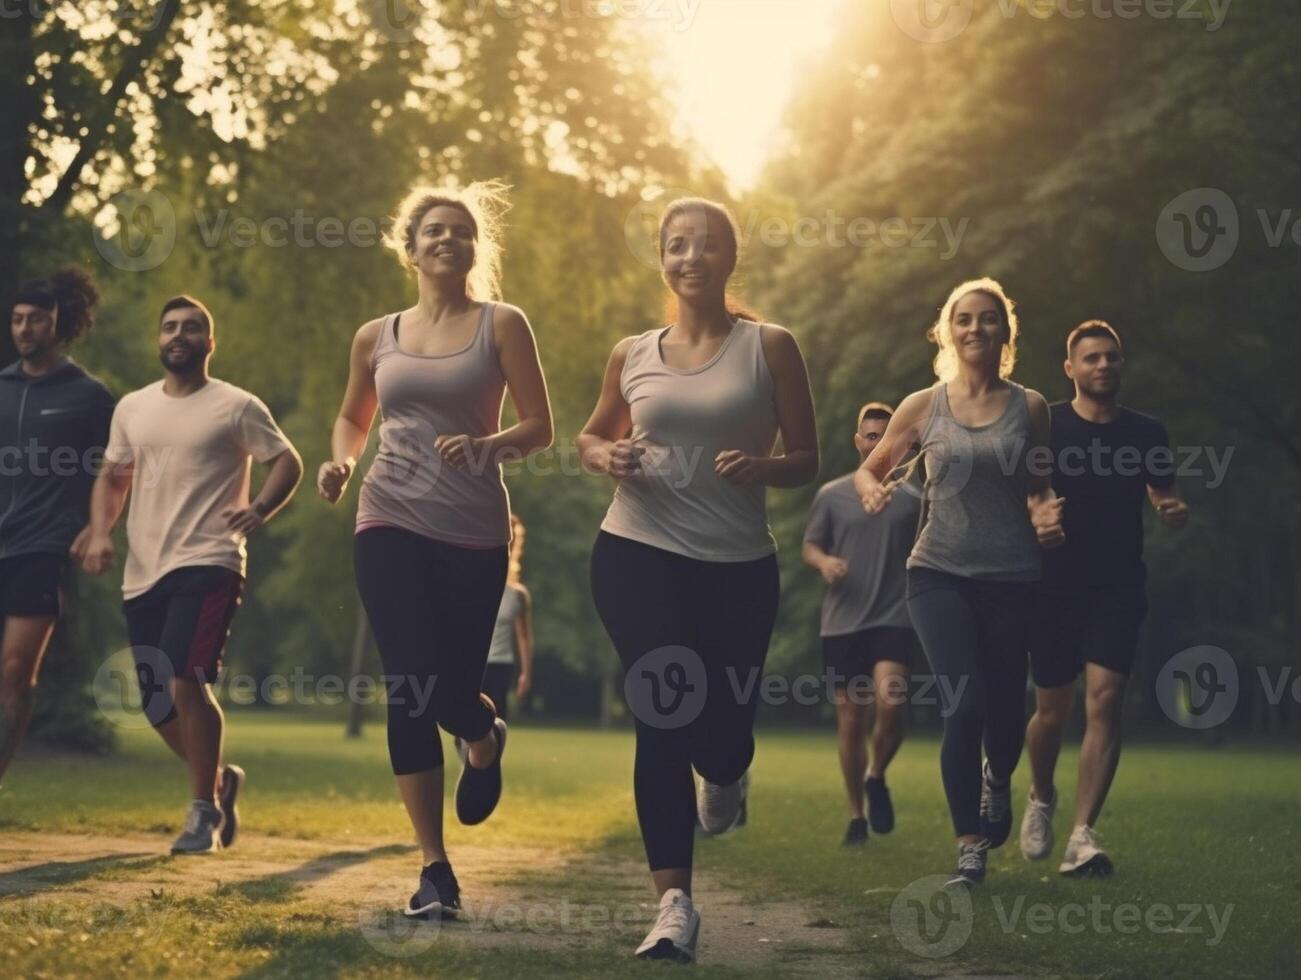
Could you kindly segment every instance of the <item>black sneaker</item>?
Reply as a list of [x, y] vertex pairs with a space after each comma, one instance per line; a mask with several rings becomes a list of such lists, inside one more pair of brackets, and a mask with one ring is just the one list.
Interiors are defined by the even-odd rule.
[[985, 879], [987, 863], [987, 855], [990, 844], [988, 840], [980, 840], [973, 843], [960, 843], [958, 847], [958, 864], [953, 877], [947, 882], [945, 886], [960, 886], [970, 888], [980, 885]]
[[867, 800], [868, 814], [872, 831], [878, 834], [888, 834], [894, 829], [895, 819], [891, 798], [883, 777], [879, 778], [868, 777], [864, 784], [864, 788]]
[[239, 817], [236, 801], [246, 777], [245, 773], [240, 766], [232, 765], [223, 766], [220, 788], [217, 802], [222, 812], [224, 820], [220, 833], [221, 844], [224, 849], [230, 847], [238, 833]]
[[868, 821], [864, 818], [853, 818], [849, 823], [845, 832], [842, 844], [846, 846], [865, 845], [868, 838]]
[[468, 755], [457, 784], [455, 802], [458, 819], [465, 825], [473, 825], [483, 822], [491, 815], [500, 799], [502, 788], [501, 762], [506, 741], [507, 727], [503, 719], [497, 718], [494, 722], [498, 751], [496, 757], [488, 767], [480, 769], [469, 764]]
[[428, 918], [455, 919], [461, 910], [459, 885], [449, 863], [445, 862], [434, 862], [422, 869], [419, 888], [412, 895], [407, 906], [403, 911], [404, 915], [411, 918]]
[[999, 787], [993, 783], [987, 760], [983, 766], [982, 787], [980, 805], [980, 832], [987, 840], [990, 848], [996, 848], [1002, 845], [1009, 837], [1013, 821], [1010, 779]]

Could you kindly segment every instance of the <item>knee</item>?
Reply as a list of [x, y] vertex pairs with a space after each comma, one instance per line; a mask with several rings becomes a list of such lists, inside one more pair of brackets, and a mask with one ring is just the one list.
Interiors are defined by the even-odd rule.
[[1037, 704], [1034, 719], [1035, 725], [1053, 732], [1061, 732], [1065, 727], [1069, 717], [1070, 709], [1069, 703], [1063, 704], [1056, 702]]
[[1123, 687], [1110, 685], [1087, 692], [1086, 703], [1087, 720], [1089, 724], [1109, 724], [1118, 720], [1123, 704]]
[[844, 736], [850, 738], [862, 737], [865, 730], [865, 712], [864, 707], [849, 700], [841, 700], [836, 703], [837, 723], [838, 731]]
[[0, 692], [7, 698], [11, 699], [20, 696], [31, 689], [35, 683], [35, 673], [31, 666], [18, 657], [7, 657], [0, 661]]
[[875, 729], [880, 730], [894, 730], [903, 725], [905, 713], [903, 704], [897, 701], [883, 700], [876, 705], [876, 712]]

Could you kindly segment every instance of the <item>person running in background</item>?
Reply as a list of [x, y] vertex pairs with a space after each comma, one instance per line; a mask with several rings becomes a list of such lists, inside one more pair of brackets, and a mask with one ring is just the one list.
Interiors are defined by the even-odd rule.
[[[353, 556], [358, 587], [388, 680], [388, 747], [392, 771], [422, 851], [423, 865], [416, 889], [403, 910], [408, 917], [454, 918], [461, 909], [460, 890], [443, 841], [444, 755], [439, 726], [462, 740], [462, 768], [455, 795], [457, 819], [472, 826], [489, 818], [500, 800], [507, 725], [480, 689], [508, 569], [509, 501], [499, 465], [504, 458], [518, 459], [551, 445], [553, 433], [550, 406], [532, 327], [521, 309], [499, 302], [502, 217], [508, 206], [505, 186], [489, 180], [456, 191], [417, 187], [400, 203], [388, 243], [417, 284], [416, 305], [363, 324], [352, 340], [348, 383], [332, 433], [332, 458], [319, 466], [318, 493], [330, 503], [338, 502], [355, 470], [377, 410], [382, 412], [379, 447], [360, 488]], [[501, 411], [508, 392], [518, 421], [502, 430]]]
[[[706, 833], [721, 833], [735, 826], [744, 811], [747, 773], [755, 752], [753, 732], [758, 690], [779, 600], [779, 573], [765, 502], [766, 486], [795, 487], [812, 481], [817, 475], [818, 453], [813, 405], [805, 363], [795, 338], [784, 328], [762, 322], [727, 296], [726, 285], [737, 264], [739, 247], [736, 223], [724, 206], [696, 198], [672, 202], [661, 219], [658, 245], [663, 277], [674, 297], [668, 325], [620, 340], [610, 356], [597, 406], [577, 440], [585, 468], [614, 477], [615, 493], [591, 553], [591, 586], [596, 608], [635, 691], [646, 690], [648, 700], [630, 705], [636, 722], [634, 789], [638, 820], [659, 905], [656, 923], [634, 954], [641, 958], [694, 961], [701, 920], [691, 900], [694, 830], [698, 818]], [[779, 432], [785, 454], [772, 455]], [[697, 795], [692, 768], [701, 776]]]
[[[211, 686], [219, 674], [222, 650], [242, 595], [247, 565], [246, 538], [287, 505], [303, 474], [302, 460], [259, 397], [208, 375], [208, 363], [216, 348], [215, 321], [206, 306], [189, 295], [169, 299], [161, 310], [158, 340], [163, 379], [123, 397], [114, 414], [104, 463], [93, 488], [89, 528], [75, 552], [87, 573], [102, 574], [115, 560], [111, 533], [130, 497], [127, 531], [128, 550], [123, 577], [124, 611], [140, 684], [143, 713], [171, 749], [188, 764], [191, 798], [183, 829], [172, 846], [173, 853], [207, 853], [232, 844], [239, 823], [235, 803], [244, 775], [238, 767], [221, 765], [225, 721]], [[269, 468], [258, 494], [250, 500], [251, 460]]]
[[1095, 828], [1118, 764], [1121, 745], [1121, 720], [1126, 684], [1134, 664], [1140, 627], [1146, 612], [1142, 503], [1146, 496], [1167, 528], [1182, 529], [1188, 522], [1190, 511], [1175, 489], [1173, 460], [1165, 427], [1157, 420], [1118, 404], [1124, 367], [1120, 336], [1108, 323], [1091, 319], [1073, 329], [1067, 339], [1066, 375], [1075, 383], [1075, 399], [1052, 405], [1053, 487], [1071, 503], [1064, 510], [1065, 546], [1045, 555], [1043, 579], [1037, 591], [1029, 645], [1031, 673], [1036, 687], [1036, 710], [1027, 727], [1027, 746], [1033, 781], [1020, 832], [1021, 853], [1030, 860], [1046, 859], [1053, 850], [1052, 818], [1058, 801], [1053, 778], [1065, 726], [1074, 703], [1076, 679], [1083, 671], [1086, 727], [1079, 757], [1073, 826], [1059, 870], [1064, 875], [1110, 875], [1113, 861], [1100, 847]]
[[1030, 461], [1048, 451], [1049, 411], [1043, 396], [1012, 381], [1019, 327], [1012, 303], [998, 282], [982, 278], [954, 288], [928, 335], [939, 348], [934, 362], [937, 384], [908, 396], [900, 405], [879, 442], [854, 476], [866, 510], [880, 514], [902, 480], [887, 482], [887, 477], [916, 442], [926, 470], [924, 523], [908, 561], [908, 610], [940, 687], [944, 729], [941, 751], [941, 773], [958, 846], [957, 869], [949, 884], [973, 887], [985, 879], [988, 849], [1004, 844], [1012, 826], [1010, 781], [1022, 750], [1025, 723], [1026, 649], [1033, 585], [1041, 575], [1040, 548], [1061, 545], [1061, 499], [1054, 496], [1049, 477], [1030, 467]]
[[[905, 601], [905, 564], [916, 535], [921, 508], [916, 494], [898, 493], [880, 515], [865, 512], [851, 473], [824, 484], [815, 496], [804, 536], [802, 560], [821, 574], [827, 586], [821, 612], [821, 635], [824, 666], [836, 705], [840, 764], [847, 792], [851, 818], [842, 843], [853, 846], [867, 842], [869, 820], [873, 831], [883, 835], [894, 829], [894, 809], [885, 779], [886, 769], [902, 743], [909, 668], [916, 642]], [[854, 442], [862, 463], [876, 446], [894, 412], [888, 405], [873, 401], [860, 408]]]
[[69, 267], [44, 280], [24, 284], [18, 291], [11, 315], [11, 333], [19, 359], [0, 372], [0, 511], [0, 613], [3, 635], [0, 647], [0, 780], [13, 758], [31, 720], [34, 689], [42, 661], [63, 606], [62, 583], [70, 549], [86, 524], [89, 498], [99, 454], [107, 441], [114, 400], [107, 387], [67, 356], [67, 348], [91, 329], [99, 294], [89, 273]]
[[[533, 673], [533, 636], [531, 595], [521, 580], [525, 535], [525, 525], [517, 515], [511, 514], [512, 540], [506, 585], [499, 608], [483, 677], [482, 690], [492, 701], [503, 721], [508, 719], [508, 695], [515, 680], [514, 694], [518, 698], [524, 698], [531, 688]], [[519, 672], [517, 682], [514, 674], [518, 665]]]

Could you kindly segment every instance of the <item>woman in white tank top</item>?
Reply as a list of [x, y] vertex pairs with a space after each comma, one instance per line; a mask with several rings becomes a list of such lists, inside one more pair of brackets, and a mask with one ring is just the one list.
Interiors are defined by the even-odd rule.
[[[592, 586], [595, 603], [625, 669], [625, 689], [636, 723], [635, 793], [638, 816], [660, 908], [656, 924], [637, 951], [639, 957], [693, 960], [699, 920], [690, 899], [693, 836], [697, 817], [707, 832], [721, 833], [745, 819], [745, 775], [754, 753], [755, 696], [775, 617], [779, 590], [774, 540], [767, 524], [765, 486], [796, 487], [817, 477], [818, 455], [813, 405], [804, 361], [792, 335], [781, 327], [760, 323], [725, 294], [738, 257], [738, 231], [726, 208], [692, 198], [670, 204], [661, 223], [659, 245], [663, 276], [676, 300], [675, 323], [618, 342], [611, 356], [598, 403], [578, 442], [586, 468], [615, 478], [615, 494], [592, 552]], [[772, 455], [779, 432], [785, 455]], [[692, 768], [702, 777], [697, 801]]]
[[[457, 816], [468, 825], [487, 819], [499, 799], [506, 726], [479, 690], [507, 571], [509, 504], [498, 465], [501, 458], [517, 459], [551, 445], [551, 410], [531, 328], [520, 309], [496, 302], [500, 267], [499, 219], [506, 206], [504, 186], [490, 181], [454, 193], [417, 187], [399, 207], [389, 244], [417, 279], [419, 298], [414, 307], [367, 322], [353, 338], [348, 386], [332, 434], [332, 459], [320, 465], [317, 490], [331, 504], [341, 497], [363, 451], [376, 410], [382, 411], [380, 444], [361, 491], [353, 545], [357, 582], [384, 666], [388, 697], [388, 741], [392, 767], [424, 856], [420, 882], [405, 911], [410, 917], [454, 916], [460, 909], [459, 892], [443, 843], [443, 756], [439, 725], [459, 738], [466, 747], [456, 794]], [[499, 414], [508, 391], [519, 422], [502, 431]]]

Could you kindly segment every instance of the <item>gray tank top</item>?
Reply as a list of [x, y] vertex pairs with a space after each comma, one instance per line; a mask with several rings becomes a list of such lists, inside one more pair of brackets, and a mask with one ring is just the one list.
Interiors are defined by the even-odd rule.
[[713, 358], [694, 369], [674, 369], [664, 362], [659, 343], [668, 326], [642, 333], [629, 348], [621, 377], [621, 392], [631, 411], [634, 443], [645, 449], [640, 473], [619, 481], [601, 528], [610, 533], [704, 561], [747, 561], [771, 554], [777, 549], [767, 521], [764, 485], [733, 486], [716, 475], [714, 459], [720, 451], [734, 449], [755, 456], [770, 456], [777, 432], [774, 386], [762, 347], [760, 324], [738, 319]]
[[505, 587], [498, 611], [487, 659], [487, 664], [514, 664], [517, 658], [517, 646], [516, 623], [524, 609], [523, 593], [516, 587], [508, 583]]
[[397, 342], [398, 315], [386, 316], [371, 358], [382, 421], [379, 447], [360, 489], [356, 531], [379, 525], [396, 527], [456, 545], [471, 547], [497, 547], [510, 541], [509, 502], [498, 464], [485, 458], [473, 459], [467, 471], [445, 463], [435, 447], [437, 436], [463, 434], [482, 438], [498, 433], [506, 383], [494, 344], [493, 303], [485, 303], [474, 337], [466, 347], [450, 354], [416, 355], [402, 351]]
[[943, 381], [935, 384], [931, 414], [921, 439], [921, 451], [926, 467], [925, 496], [928, 514], [907, 563], [907, 568], [924, 567], [968, 578], [1013, 581], [1038, 581], [1041, 571], [1040, 551], [1027, 508], [1028, 477], [1026, 455], [1031, 443], [1031, 422], [1024, 388], [1012, 381], [1008, 406], [1001, 417], [988, 425], [969, 427], [957, 422], [952, 414]]

